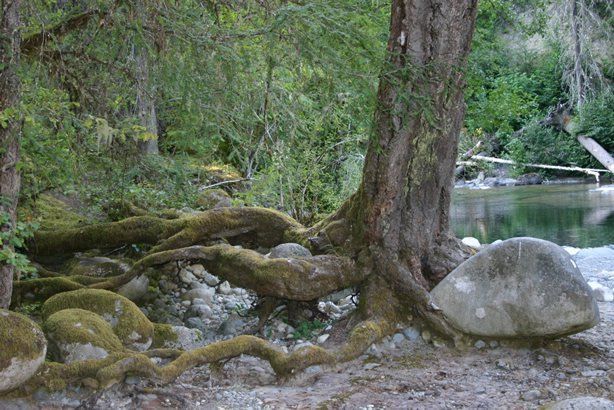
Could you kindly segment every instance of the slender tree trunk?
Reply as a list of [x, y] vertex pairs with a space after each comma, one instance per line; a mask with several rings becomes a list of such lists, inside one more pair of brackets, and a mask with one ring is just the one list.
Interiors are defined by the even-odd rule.
[[[354, 240], [366, 242], [373, 271], [377, 274], [406, 302], [429, 303], [429, 297], [426, 291], [440, 280], [463, 260], [465, 254], [449, 231], [449, 212], [459, 134], [465, 111], [463, 96], [463, 71], [470, 48], [478, 0], [437, 1], [433, 0], [394, 0], [392, 4], [391, 33], [388, 43], [388, 64], [381, 75], [378, 96], [379, 103], [375, 116], [375, 133], [368, 148], [361, 186], [353, 199], [347, 216]], [[382, 294], [379, 289], [371, 294]]]
[[582, 66], [582, 54], [580, 34], [580, 25], [579, 14], [580, 0], [572, 0], [572, 32], [574, 51], [574, 69], [573, 74], [576, 98], [576, 108], [580, 109], [585, 99], [585, 75]]
[[147, 48], [143, 45], [137, 45], [136, 54], [136, 67], [137, 107], [140, 124], [145, 127], [148, 139], [138, 141], [139, 151], [143, 154], [158, 154], [158, 133], [157, 116], [155, 104], [155, 88], [151, 86], [150, 73], [149, 54]]
[[[20, 82], [15, 70], [19, 62], [20, 52], [20, 36], [19, 0], [1, 0], [0, 33], [0, 117], [4, 117], [0, 124], [0, 217], [0, 221], [7, 220], [0, 225], [0, 230], [4, 233], [10, 232], [16, 224], [16, 210], [20, 186], [20, 176], [16, 166], [19, 159], [20, 130], [21, 126], [17, 110], [20, 97]], [[8, 308], [10, 304], [14, 271], [14, 266], [0, 261], [0, 308]], [[12, 247], [6, 240], [0, 243], [0, 250], [13, 251]]]

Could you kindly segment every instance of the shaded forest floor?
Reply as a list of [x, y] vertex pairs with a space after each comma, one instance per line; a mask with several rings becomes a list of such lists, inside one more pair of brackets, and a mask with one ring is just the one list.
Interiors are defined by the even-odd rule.
[[[291, 380], [279, 383], [267, 363], [250, 357], [243, 357], [227, 362], [222, 371], [212, 372], [208, 366], [192, 369], [171, 384], [165, 386], [131, 377], [124, 383], [98, 393], [77, 390], [50, 395], [36, 394], [30, 399], [0, 403], [2, 409], [51, 408], [136, 409], [179, 408], [184, 409], [337, 408], [537, 408], [555, 401], [583, 396], [593, 396], [614, 399], [614, 302], [600, 302], [601, 323], [593, 329], [534, 348], [511, 348], [488, 343], [482, 348], [472, 347], [464, 351], [425, 342], [418, 334], [406, 337], [388, 338], [356, 360], [331, 368], [315, 366]], [[611, 287], [614, 276], [610, 270], [614, 263], [614, 252], [608, 247], [595, 249], [595, 256], [576, 261], [588, 280], [598, 280]]]

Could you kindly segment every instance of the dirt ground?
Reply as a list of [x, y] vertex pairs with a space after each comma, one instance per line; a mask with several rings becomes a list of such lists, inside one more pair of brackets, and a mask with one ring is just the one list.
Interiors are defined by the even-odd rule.
[[[78, 389], [51, 394], [41, 391], [26, 399], [0, 401], [0, 409], [152, 409], [165, 408], [188, 409], [383, 409], [438, 409], [459, 408], [482, 409], [535, 409], [563, 399], [591, 396], [614, 400], [614, 302], [599, 302], [601, 322], [592, 329], [539, 346], [525, 347], [508, 347], [492, 341], [485, 341], [465, 350], [425, 342], [417, 331], [396, 335], [369, 349], [366, 354], [353, 361], [333, 367], [313, 366], [290, 380], [277, 380], [267, 362], [249, 357], [241, 357], [227, 362], [221, 371], [212, 372], [208, 366], [191, 369], [170, 385], [160, 385], [134, 377], [128, 377], [125, 382], [101, 392]], [[584, 250], [574, 257], [586, 279], [596, 281], [611, 288], [614, 284], [614, 246]], [[337, 336], [334, 331], [325, 345], [332, 343]]]
[[128, 378], [126, 382], [101, 393], [77, 391], [49, 396], [43, 394], [24, 400], [0, 403], [4, 409], [47, 408], [135, 409], [175, 408], [180, 409], [227, 409], [328, 408], [332, 409], [461, 408], [489, 409], [498, 408], [524, 409], [536, 408], [555, 401], [582, 396], [594, 396], [614, 400], [614, 303], [603, 302], [599, 304], [602, 322], [593, 329], [534, 348], [511, 348], [488, 345], [480, 349], [474, 347], [465, 351], [425, 343], [421, 338], [411, 341], [406, 339], [398, 345], [385, 341], [357, 360], [333, 368], [313, 367], [295, 379], [278, 382], [267, 363], [246, 356], [228, 362], [222, 371], [212, 374], [207, 366], [190, 370], [171, 385], [161, 386], [135, 378]]

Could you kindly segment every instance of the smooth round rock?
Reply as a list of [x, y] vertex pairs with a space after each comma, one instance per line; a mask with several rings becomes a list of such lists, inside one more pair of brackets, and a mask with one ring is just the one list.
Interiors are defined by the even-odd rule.
[[599, 322], [598, 308], [590, 288], [567, 252], [554, 243], [538, 239], [525, 237], [511, 239], [492, 245], [461, 264], [432, 290], [433, 301], [456, 327], [469, 334], [500, 338], [553, 338], [576, 333], [594, 326]]
[[283, 258], [306, 257], [311, 257], [312, 255], [310, 251], [302, 245], [295, 243], [286, 243], [273, 247], [270, 252], [269, 258]]
[[47, 349], [47, 342], [41, 329], [31, 320], [25, 316], [11, 311], [0, 309], [0, 392], [10, 391], [20, 386], [34, 375], [44, 361]]

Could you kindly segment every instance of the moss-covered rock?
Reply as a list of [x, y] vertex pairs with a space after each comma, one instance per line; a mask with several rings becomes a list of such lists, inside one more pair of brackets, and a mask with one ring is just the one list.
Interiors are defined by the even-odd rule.
[[64, 202], [48, 194], [41, 194], [28, 210], [19, 210], [27, 216], [36, 218], [40, 220], [41, 228], [43, 230], [76, 228], [87, 223], [87, 218], [74, 211]]
[[82, 289], [74, 291], [61, 293], [52, 297], [45, 302], [42, 308], [42, 316], [45, 321], [53, 314], [61, 310], [74, 308], [87, 310], [96, 313], [109, 323], [124, 346], [130, 349], [141, 351], [146, 350], [151, 344], [153, 336], [153, 325], [134, 303], [124, 297], [109, 291], [98, 289]]
[[0, 393], [14, 389], [33, 376], [44, 361], [47, 347], [47, 342], [41, 329], [27, 317], [17, 313], [0, 309]]
[[157, 348], [170, 348], [186, 350], [191, 350], [203, 346], [205, 342], [204, 334], [199, 329], [192, 329], [182, 326], [177, 326], [166, 324], [154, 324], [154, 337], [152, 347]]
[[196, 201], [197, 205], [204, 210], [212, 209], [217, 208], [228, 207], [232, 206], [232, 202], [231, 198], [224, 190], [220, 189], [208, 189], [200, 193]]
[[83, 309], [65, 309], [50, 315], [43, 325], [43, 329], [49, 341], [49, 350], [56, 361], [67, 363], [91, 359], [101, 359], [106, 357], [111, 353], [124, 350], [121, 342], [113, 330], [110, 324], [97, 314]]

